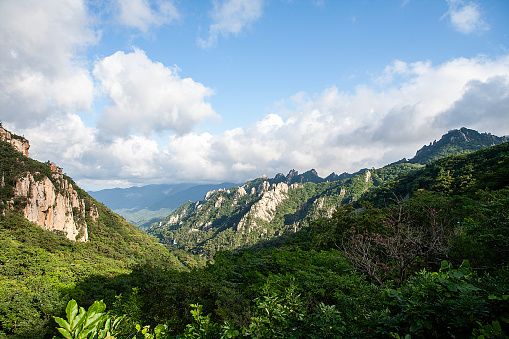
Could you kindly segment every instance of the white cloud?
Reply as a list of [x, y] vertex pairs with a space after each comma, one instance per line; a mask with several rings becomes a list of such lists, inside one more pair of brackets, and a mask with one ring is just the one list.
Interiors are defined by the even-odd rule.
[[399, 75], [386, 83], [381, 91], [378, 86], [359, 86], [354, 93], [342, 93], [334, 86], [311, 98], [299, 92], [291, 104], [293, 108], [283, 110], [286, 120], [276, 113], [270, 114], [246, 130], [239, 128], [214, 136], [207, 134], [172, 138], [172, 152], [177, 160], [181, 155], [187, 160], [179, 162], [180, 172], [200, 172], [199, 177], [213, 179], [219, 173], [218, 181], [230, 178], [240, 181], [267, 173], [271, 175], [294, 168], [302, 172], [314, 167], [323, 177], [332, 172], [355, 171], [367, 167], [380, 167], [404, 157], [412, 157], [416, 150], [450, 130], [464, 126], [499, 135], [508, 134], [509, 122], [505, 117], [509, 106], [509, 56], [494, 60], [480, 58], [466, 59], [460, 58], [435, 66], [428, 62], [407, 63], [397, 61], [383, 72]]
[[172, 1], [165, 1], [161, 0], [157, 1], [139, 0], [118, 0], [119, 12], [119, 20], [121, 24], [139, 29], [144, 32], [148, 30], [150, 26], [158, 26], [170, 23], [180, 17], [180, 14]]
[[475, 32], [481, 32], [489, 29], [489, 27], [482, 18], [482, 14], [479, 5], [473, 1], [455, 0], [446, 0], [449, 10], [443, 17], [449, 17], [451, 23], [454, 29], [461, 33], [468, 34]]
[[211, 15], [212, 15], [213, 22], [210, 26], [208, 40], [198, 39], [198, 45], [203, 48], [208, 48], [216, 46], [219, 35], [227, 38], [230, 34], [237, 35], [247, 26], [255, 22], [262, 16], [263, 12], [264, 0], [225, 0], [221, 2], [216, 0], [214, 3], [214, 8]]
[[88, 45], [96, 43], [98, 36], [89, 25], [89, 18], [86, 7], [81, 1], [67, 0], [62, 1], [52, 0], [45, 1], [31, 0], [8, 0], [0, 2], [0, 63], [0, 92], [1, 118], [20, 124], [34, 125], [45, 119], [50, 114], [57, 114], [62, 111], [87, 110], [93, 101], [93, 83], [85, 65], [77, 57], [77, 52]]
[[211, 106], [205, 99], [214, 93], [211, 89], [188, 78], [181, 79], [176, 68], [169, 68], [160, 63], [151, 61], [142, 50], [136, 49], [130, 53], [118, 52], [96, 63], [93, 73], [103, 91], [112, 102], [105, 109], [98, 123], [99, 128], [115, 136], [121, 136], [126, 135], [133, 131], [149, 135], [155, 131], [173, 131], [180, 134], [189, 132], [196, 125], [208, 118], [219, 118]]

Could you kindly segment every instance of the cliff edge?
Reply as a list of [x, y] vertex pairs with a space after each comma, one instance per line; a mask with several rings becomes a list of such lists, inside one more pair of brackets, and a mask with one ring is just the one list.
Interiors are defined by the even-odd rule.
[[[63, 233], [69, 240], [84, 242], [88, 241], [87, 213], [91, 221], [96, 222], [98, 215], [97, 207], [93, 204], [87, 208], [84, 199], [80, 198], [77, 191], [70, 182], [62, 173], [62, 169], [53, 163], [42, 164], [28, 157], [29, 142], [25, 138], [17, 136], [4, 129], [0, 123], [0, 139], [2, 143], [2, 161], [0, 186], [2, 190], [2, 212], [4, 216], [7, 210], [16, 211], [22, 214], [28, 220], [35, 223], [45, 230]], [[4, 143], [10, 144], [15, 150]]]

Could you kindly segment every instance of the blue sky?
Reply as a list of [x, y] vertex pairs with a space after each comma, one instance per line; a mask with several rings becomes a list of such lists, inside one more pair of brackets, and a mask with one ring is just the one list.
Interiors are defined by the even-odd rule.
[[5, 0], [0, 3], [0, 119], [5, 127], [30, 139], [33, 159], [55, 161], [86, 190], [157, 183], [243, 181], [267, 174], [285, 173], [294, 168], [301, 172], [315, 168], [321, 176], [379, 166], [414, 155], [416, 150], [450, 130], [464, 126], [499, 135], [509, 135], [509, 2], [502, 0], [396, 0], [392, 1], [286, 0], [107, 0]]

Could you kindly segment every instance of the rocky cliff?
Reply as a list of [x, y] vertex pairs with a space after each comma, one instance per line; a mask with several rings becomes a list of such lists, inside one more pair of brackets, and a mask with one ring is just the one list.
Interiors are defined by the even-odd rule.
[[4, 129], [0, 125], [0, 140], [9, 144], [22, 155], [21, 157], [7, 145], [3, 144], [1, 175], [2, 204], [2, 211], [5, 216], [6, 209], [17, 211], [30, 221], [49, 231], [61, 232], [70, 240], [84, 242], [88, 240], [88, 231], [86, 219], [87, 214], [94, 223], [98, 217], [98, 209], [93, 203], [86, 207], [85, 200], [79, 197], [79, 193], [62, 173], [62, 169], [53, 163], [43, 164], [28, 158], [29, 141], [24, 138], [17, 136]]
[[46, 230], [63, 232], [67, 238], [73, 241], [88, 241], [88, 235], [87, 225], [85, 219], [85, 204], [84, 200], [79, 198], [78, 194], [63, 176], [57, 172], [53, 172], [55, 183], [46, 176], [37, 178], [39, 173], [28, 173], [24, 176], [17, 179], [14, 188], [14, 199], [20, 199], [24, 200], [22, 212], [26, 219], [37, 224]]
[[3, 128], [2, 124], [0, 122], [0, 140], [8, 143], [12, 145], [17, 151], [21, 153], [28, 158], [29, 154], [29, 148], [30, 146], [28, 140], [23, 137], [18, 136], [11, 133]]
[[[380, 180], [377, 175], [370, 170], [365, 170], [352, 178], [341, 181], [325, 182], [312, 170], [300, 175], [293, 169], [286, 176], [281, 174], [272, 179], [265, 175], [248, 182], [241, 186], [207, 192], [203, 201], [186, 203], [160, 222], [151, 226], [147, 232], [156, 236], [164, 243], [192, 251], [211, 258], [217, 250], [230, 250], [257, 245], [291, 236], [317, 219], [331, 216], [338, 206], [354, 200], [369, 188], [375, 185], [374, 179]], [[312, 182], [320, 178], [320, 183]]]

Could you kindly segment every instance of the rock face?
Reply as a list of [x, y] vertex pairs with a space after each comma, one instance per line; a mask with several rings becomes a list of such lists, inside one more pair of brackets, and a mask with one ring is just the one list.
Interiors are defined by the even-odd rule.
[[30, 146], [28, 140], [22, 137], [17, 136], [13, 135], [8, 131], [3, 128], [1, 122], [0, 125], [0, 140], [5, 141], [12, 145], [13, 146], [21, 153], [28, 158], [29, 154], [29, 148]]
[[[16, 181], [14, 189], [14, 199], [20, 199], [27, 203], [23, 207], [22, 211], [26, 219], [37, 224], [46, 230], [63, 232], [67, 238], [73, 241], [80, 241], [84, 242], [88, 240], [88, 231], [85, 219], [85, 204], [84, 200], [79, 198], [77, 193], [71, 184], [63, 177], [61, 169], [53, 163], [50, 165], [54, 182], [44, 175], [39, 179], [40, 173], [28, 173]], [[90, 208], [90, 215], [93, 221], [98, 217], [98, 212], [95, 205]]]
[[[264, 191], [261, 199], [254, 204], [249, 212], [242, 218], [237, 227], [237, 231], [241, 231], [248, 220], [256, 218], [269, 222], [273, 221], [274, 214], [279, 204], [288, 197], [288, 185], [284, 183], [274, 184], [270, 187], [266, 180], [262, 183], [265, 184], [262, 189]], [[248, 231], [249, 232], [257, 226], [254, 219]]]
[[[50, 162], [49, 167], [51, 173], [50, 177], [37, 171], [26, 171], [12, 179], [12, 199], [4, 201], [8, 209], [19, 211], [28, 220], [35, 223], [46, 230], [62, 232], [70, 240], [84, 242], [88, 241], [88, 230], [86, 220], [87, 215], [85, 201], [79, 197], [78, 193], [64, 176], [61, 168]], [[4, 129], [0, 122], [0, 139], [10, 144], [25, 157], [29, 156], [29, 149], [30, 145], [27, 139], [16, 135]], [[99, 215], [97, 207], [93, 203], [88, 209], [88, 217], [95, 223]], [[3, 188], [6, 184], [3, 172], [0, 184]]]

